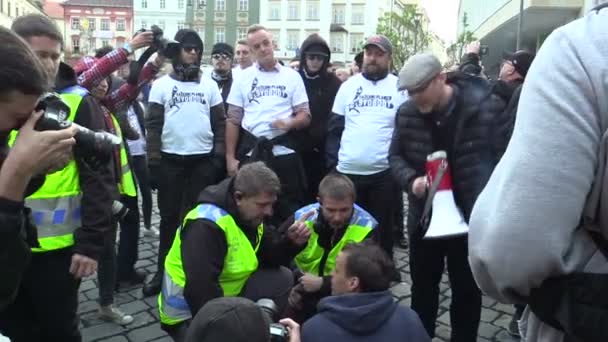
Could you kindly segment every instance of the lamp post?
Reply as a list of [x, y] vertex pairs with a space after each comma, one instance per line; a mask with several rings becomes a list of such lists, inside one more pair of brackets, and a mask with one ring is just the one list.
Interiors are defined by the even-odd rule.
[[516, 51], [521, 49], [521, 37], [523, 26], [523, 18], [524, 4], [524, 0], [520, 0], [519, 14], [518, 25], [517, 35], [516, 44]]

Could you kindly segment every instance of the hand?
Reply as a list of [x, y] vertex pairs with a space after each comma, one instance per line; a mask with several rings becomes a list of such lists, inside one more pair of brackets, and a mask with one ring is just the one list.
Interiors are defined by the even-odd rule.
[[480, 53], [481, 45], [480, 41], [475, 41], [468, 44], [466, 49], [467, 53], [471, 53], [479, 55]]
[[154, 40], [154, 36], [152, 31], [144, 31], [135, 35], [132, 40], [131, 39], [130, 45], [133, 50], [136, 50], [140, 48], [150, 46]]
[[93, 274], [97, 271], [98, 263], [94, 260], [90, 258], [80, 254], [74, 254], [71, 261], [70, 272], [74, 277], [79, 279], [85, 277], [91, 276]]
[[423, 176], [424, 177], [419, 177], [415, 179], [412, 185], [412, 193], [419, 198], [423, 198], [426, 193], [426, 192], [428, 185], [427, 177]]
[[316, 211], [312, 210], [305, 214], [296, 221], [288, 228], [287, 233], [287, 237], [295, 244], [299, 246], [303, 245], [308, 242], [309, 236], [310, 238], [311, 233], [310, 229], [306, 226], [305, 221], [314, 215]]
[[6, 159], [5, 165], [13, 164], [23, 174], [31, 176], [41, 174], [46, 171], [62, 169], [70, 161], [72, 154], [72, 147], [75, 143], [74, 136], [76, 133], [76, 127], [71, 127], [56, 131], [36, 131], [34, 127], [36, 123], [41, 116], [43, 112], [38, 112], [32, 114], [25, 124], [21, 128], [13, 146], [10, 150]]
[[279, 129], [283, 130], [288, 131], [292, 129], [293, 121], [290, 119], [277, 119], [271, 123], [271, 127], [275, 129]]
[[300, 330], [300, 325], [291, 319], [290, 318], [280, 319], [279, 323], [285, 326], [289, 332], [289, 342], [299, 342], [301, 341]]
[[235, 176], [239, 166], [240, 162], [235, 158], [226, 158], [226, 162], [227, 172], [229, 176]]
[[315, 276], [311, 274], [307, 273], [299, 279], [299, 281], [303, 286], [305, 291], [310, 293], [314, 292], [318, 292], [321, 288], [323, 284], [323, 278], [318, 276]]

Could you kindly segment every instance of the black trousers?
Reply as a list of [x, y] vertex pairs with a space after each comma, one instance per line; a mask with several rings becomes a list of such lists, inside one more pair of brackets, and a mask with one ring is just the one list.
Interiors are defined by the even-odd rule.
[[[278, 307], [277, 320], [287, 305], [288, 296], [293, 284], [293, 275], [291, 271], [285, 267], [277, 268], [262, 268], [255, 272], [248, 280], [240, 296], [247, 298], [255, 302], [262, 298], [272, 299]], [[172, 326], [161, 324], [161, 328], [167, 332], [172, 337], [175, 342], [181, 342], [185, 341], [190, 321], [188, 321]]]
[[411, 291], [412, 295], [411, 308], [417, 312], [429, 335], [434, 338], [435, 325], [439, 303], [439, 286], [447, 258], [447, 267], [452, 295], [450, 307], [451, 341], [456, 342], [473, 342], [477, 340], [477, 334], [480, 321], [482, 299], [482, 295], [475, 282], [468, 261], [468, 237], [464, 236], [445, 239], [423, 239], [418, 223], [425, 202], [409, 194], [408, 231], [409, 241], [410, 267], [412, 283]]
[[30, 265], [23, 277], [16, 300], [0, 314], [0, 331], [14, 342], [60, 341], [65, 342], [78, 342], [82, 340], [79, 330], [79, 320], [77, 312], [78, 304], [78, 289], [81, 281], [74, 278], [69, 272], [72, 254], [72, 248], [44, 253], [33, 253]]
[[138, 252], [140, 225], [140, 217], [137, 197], [121, 196], [121, 202], [130, 210], [127, 214], [120, 222], [120, 242], [118, 246], [117, 265], [117, 276], [119, 280], [126, 279], [135, 272], [134, 266], [138, 259]]
[[357, 203], [371, 214], [379, 223], [375, 237], [380, 246], [391, 256], [393, 252], [395, 211], [402, 207], [402, 203], [398, 203], [398, 187], [395, 183], [389, 170], [371, 175], [357, 175], [345, 174], [352, 180], [355, 185], [357, 193]]
[[150, 229], [151, 225], [152, 205], [152, 192], [150, 187], [149, 178], [149, 174], [147, 162], [147, 159], [145, 155], [140, 155], [136, 156], [132, 156], [132, 165], [139, 189], [139, 194], [141, 194], [142, 200], [142, 209], [144, 225], [145, 229]]
[[327, 174], [328, 170], [325, 165], [324, 151], [310, 151], [301, 154], [306, 176], [307, 184], [307, 189], [306, 196], [304, 199], [305, 203], [315, 203], [318, 192], [318, 188], [321, 181]]
[[117, 261], [116, 242], [117, 224], [113, 224], [112, 229], [104, 235], [104, 246], [99, 260], [97, 276], [99, 287], [99, 297], [98, 301], [101, 306], [107, 306], [114, 303], [114, 294], [117, 277]]
[[164, 260], [173, 242], [177, 230], [183, 218], [194, 206], [201, 191], [207, 187], [216, 184], [223, 176], [217, 160], [212, 156], [183, 156], [163, 154], [161, 160], [161, 179], [159, 180], [158, 199], [161, 219], [160, 224], [159, 252], [157, 261], [158, 273], [162, 275], [164, 268]]

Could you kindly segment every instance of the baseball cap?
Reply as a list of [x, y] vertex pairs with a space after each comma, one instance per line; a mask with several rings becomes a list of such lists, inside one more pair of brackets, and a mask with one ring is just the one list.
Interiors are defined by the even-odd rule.
[[507, 52], [503, 53], [503, 59], [511, 62], [518, 73], [525, 77], [534, 59], [535, 55], [525, 50], [519, 50], [513, 53]]
[[369, 46], [372, 45], [377, 47], [383, 51], [387, 53], [392, 54], [393, 50], [393, 48], [392, 44], [388, 38], [386, 36], [382, 35], [373, 35], [369, 37], [368, 38], [363, 48], [365, 49]]
[[398, 88], [402, 90], [414, 91], [423, 87], [426, 85], [442, 71], [442, 66], [437, 57], [429, 53], [420, 53], [409, 58], [403, 66], [399, 73]]

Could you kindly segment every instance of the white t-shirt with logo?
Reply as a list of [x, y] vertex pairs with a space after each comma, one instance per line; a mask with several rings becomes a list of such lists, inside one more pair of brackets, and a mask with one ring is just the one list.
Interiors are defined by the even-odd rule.
[[397, 77], [391, 74], [382, 80], [375, 82], [368, 80], [361, 74], [357, 74], [342, 84], [336, 96], [332, 112], [345, 116], [345, 126], [342, 136], [338, 156], [337, 170], [342, 173], [358, 175], [372, 175], [389, 169], [388, 154], [395, 123], [395, 118], [399, 106], [407, 100], [407, 95], [397, 89]]
[[[286, 119], [294, 115], [293, 108], [309, 101], [301, 76], [296, 71], [279, 65], [278, 70], [266, 71], [261, 71], [256, 63], [252, 66], [242, 71], [238, 78], [234, 80], [227, 102], [244, 109], [244, 114], [241, 126], [256, 137], [265, 137], [269, 139], [285, 134], [286, 131], [272, 128], [271, 123], [278, 119]], [[283, 146], [274, 145], [273, 150], [274, 155], [283, 155], [295, 152]]]
[[134, 130], [139, 134], [139, 138], [136, 140], [126, 140], [129, 147], [129, 151], [132, 156], [140, 156], [146, 154], [146, 141], [142, 131], [140, 123], [136, 113], [133, 106], [141, 106], [138, 102], [134, 102], [128, 109], [127, 116], [129, 123], [130, 127]]
[[164, 122], [161, 140], [161, 152], [180, 155], [209, 154], [213, 148], [213, 133], [211, 125], [211, 107], [222, 104], [222, 98], [216, 82], [208, 77], [202, 77], [200, 83], [194, 82], [181, 82], [173, 79], [168, 74], [153, 83], [150, 93], [149, 102], [156, 103], [165, 106]]

